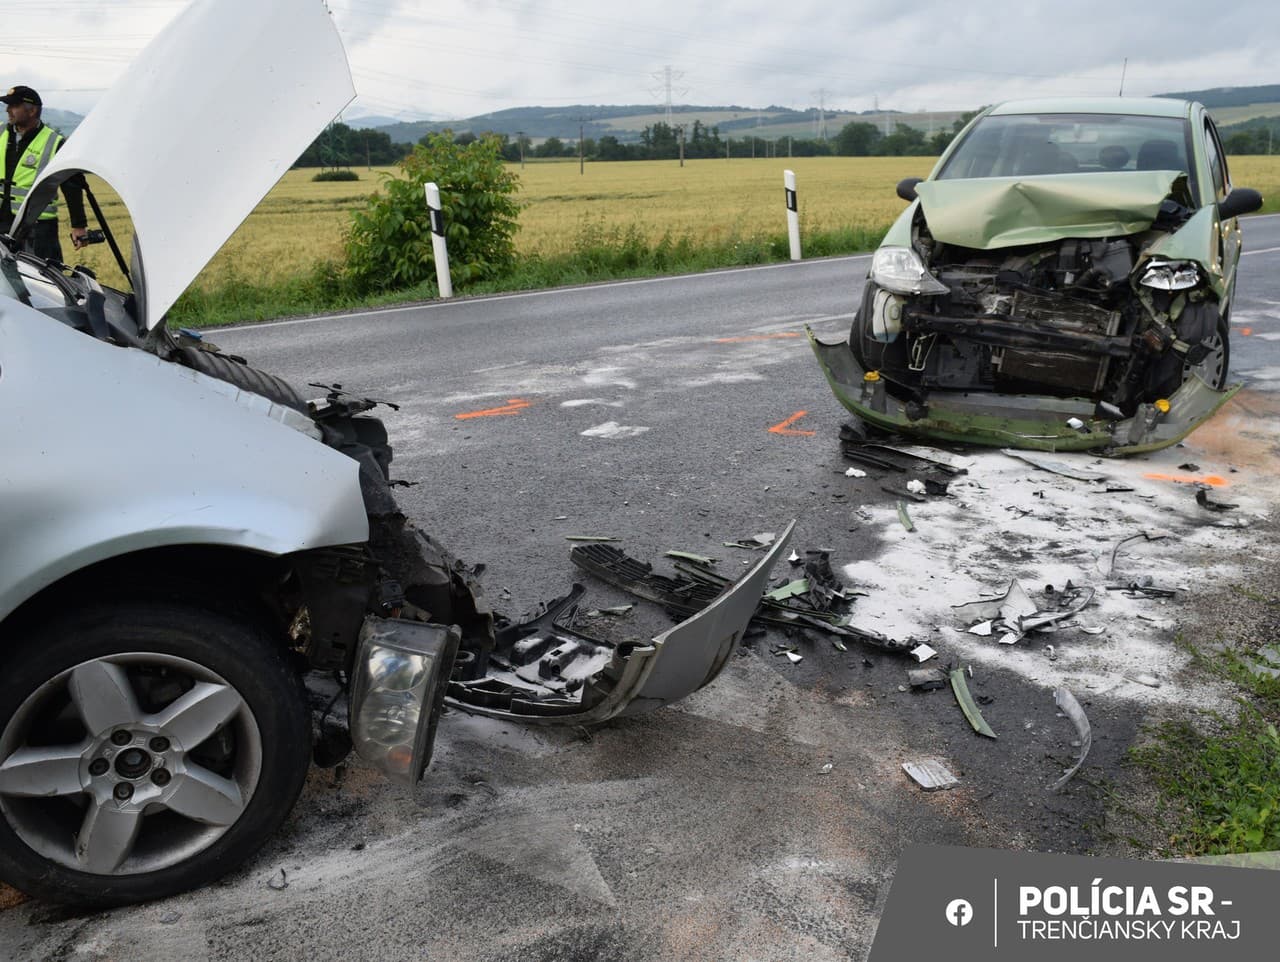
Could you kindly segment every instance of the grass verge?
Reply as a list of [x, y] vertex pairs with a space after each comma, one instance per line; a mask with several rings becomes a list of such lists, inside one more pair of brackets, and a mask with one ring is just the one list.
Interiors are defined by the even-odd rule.
[[[679, 274], [784, 261], [789, 258], [789, 242], [785, 233], [729, 238], [713, 245], [667, 234], [653, 242], [636, 226], [606, 226], [602, 222], [586, 224], [569, 249], [562, 253], [521, 255], [514, 269], [498, 279], [467, 286], [465, 294], [484, 294], [549, 288], [629, 278]], [[304, 275], [272, 283], [256, 283], [235, 273], [224, 275], [215, 285], [188, 289], [168, 313], [171, 327], [206, 327], [420, 301], [438, 296], [434, 281], [408, 289], [374, 295], [360, 294], [351, 288], [336, 265], [325, 262]], [[876, 248], [888, 227], [873, 229], [851, 227], [803, 233], [804, 256], [811, 258], [863, 252]]]
[[[1131, 761], [1148, 775], [1161, 794], [1155, 813], [1161, 819], [1170, 854], [1185, 856], [1213, 855], [1280, 850], [1280, 682], [1267, 668], [1280, 668], [1280, 649], [1273, 634], [1262, 640], [1214, 651], [1188, 646], [1193, 658], [1192, 670], [1204, 671], [1235, 685], [1239, 691], [1239, 711], [1233, 719], [1214, 712], [1193, 720], [1168, 721], [1149, 730], [1150, 741], [1131, 750]], [[1240, 603], [1277, 607], [1278, 602], [1241, 593]]]

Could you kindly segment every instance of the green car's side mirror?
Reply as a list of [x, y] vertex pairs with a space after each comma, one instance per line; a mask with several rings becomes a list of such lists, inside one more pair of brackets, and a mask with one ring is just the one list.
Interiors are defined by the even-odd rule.
[[1262, 206], [1263, 198], [1257, 190], [1242, 187], [1233, 189], [1219, 205], [1219, 216], [1223, 221], [1256, 211]]
[[924, 179], [917, 177], [910, 177], [902, 180], [897, 184], [896, 190], [897, 196], [909, 202], [917, 199], [916, 187]]

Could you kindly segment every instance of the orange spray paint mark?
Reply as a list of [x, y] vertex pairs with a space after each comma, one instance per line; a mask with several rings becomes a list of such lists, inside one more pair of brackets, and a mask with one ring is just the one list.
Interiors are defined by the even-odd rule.
[[1229, 486], [1229, 482], [1220, 476], [1213, 475], [1207, 476], [1175, 475], [1156, 473], [1146, 473], [1143, 477], [1150, 480], [1167, 481], [1177, 483], [1205, 485], [1213, 487], [1222, 487]]
[[798, 338], [802, 336], [799, 332], [779, 332], [770, 334], [750, 335], [722, 338], [716, 339], [715, 343], [736, 343], [777, 339], [794, 338]]
[[530, 406], [531, 402], [521, 399], [510, 399], [505, 406], [476, 411], [456, 414], [455, 419], [463, 420], [482, 417], [513, 415]]
[[785, 435], [808, 436], [814, 436], [816, 431], [807, 430], [791, 429], [789, 426], [807, 415], [807, 411], [802, 410], [796, 412], [791, 416], [778, 424], [773, 426], [767, 430], [771, 433]]
[[1253, 332], [1251, 327], [1244, 327], [1239, 329], [1239, 333], [1244, 336], [1251, 336]]

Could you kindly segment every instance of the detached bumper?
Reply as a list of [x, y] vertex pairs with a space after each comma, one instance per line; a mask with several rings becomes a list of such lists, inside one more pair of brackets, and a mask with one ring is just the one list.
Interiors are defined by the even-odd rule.
[[[864, 381], [865, 372], [846, 343], [824, 344], [806, 327], [810, 343], [836, 397], [849, 411], [876, 427], [905, 435], [937, 440], [1047, 451], [1097, 450], [1110, 455], [1131, 455], [1160, 449], [1177, 443], [1215, 414], [1242, 386], [1237, 384], [1219, 392], [1194, 376], [1170, 397], [1167, 413], [1145, 403], [1131, 419], [1114, 421], [1096, 419], [1094, 402], [1084, 399], [986, 393], [938, 392], [931, 394], [923, 417], [909, 418], [905, 404], [885, 392], [883, 384]], [[1085, 424], [1075, 430], [1066, 423], [1074, 417]]]

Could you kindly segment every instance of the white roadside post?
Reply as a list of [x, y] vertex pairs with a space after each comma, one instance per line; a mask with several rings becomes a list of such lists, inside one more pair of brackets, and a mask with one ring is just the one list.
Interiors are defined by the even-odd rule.
[[439, 289], [441, 298], [449, 298], [453, 295], [444, 228], [444, 219], [438, 186], [434, 183], [427, 183], [425, 187], [426, 199], [429, 210], [433, 249]]
[[795, 261], [801, 260], [801, 252], [796, 184], [796, 178], [794, 172], [790, 170], [784, 170], [784, 181], [790, 248], [790, 260]]

